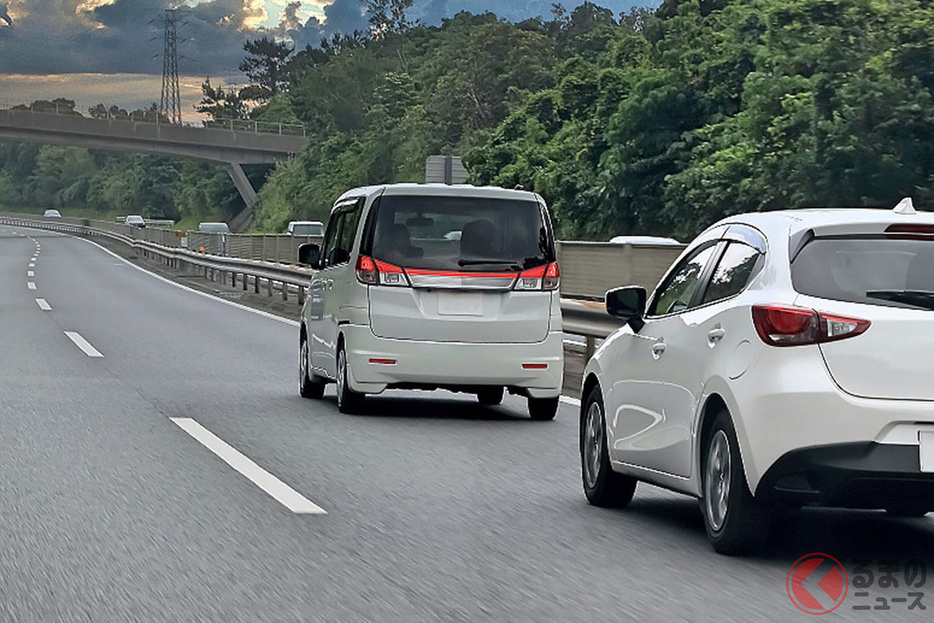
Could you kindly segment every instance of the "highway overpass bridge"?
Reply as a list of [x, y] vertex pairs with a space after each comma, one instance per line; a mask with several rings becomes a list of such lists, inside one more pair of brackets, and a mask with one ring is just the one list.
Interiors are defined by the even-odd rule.
[[100, 149], [148, 153], [196, 158], [226, 164], [229, 173], [249, 210], [256, 200], [256, 193], [242, 169], [241, 164], [263, 164], [289, 158], [303, 148], [307, 138], [299, 135], [234, 130], [215, 127], [204, 128], [127, 120], [87, 118], [79, 115], [58, 114], [16, 109], [0, 110], [0, 140], [36, 142]]

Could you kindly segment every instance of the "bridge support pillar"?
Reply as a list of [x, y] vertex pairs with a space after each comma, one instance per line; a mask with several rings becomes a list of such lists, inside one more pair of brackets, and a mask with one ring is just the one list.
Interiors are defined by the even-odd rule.
[[228, 163], [228, 173], [243, 199], [248, 210], [252, 209], [256, 201], [256, 193], [247, 177], [243, 171], [240, 163]]

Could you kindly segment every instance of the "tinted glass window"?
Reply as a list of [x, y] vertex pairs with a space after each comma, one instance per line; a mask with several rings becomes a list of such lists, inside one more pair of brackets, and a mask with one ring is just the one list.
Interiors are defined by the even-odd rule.
[[355, 205], [344, 212], [340, 236], [338, 246], [338, 253], [341, 261], [347, 261], [350, 257], [356, 232], [360, 217], [363, 200], [359, 200]]
[[736, 295], [746, 286], [758, 264], [761, 254], [755, 249], [745, 244], [735, 242], [731, 242], [719, 260], [705, 291], [702, 303], [706, 303], [723, 299]]
[[373, 230], [370, 254], [379, 259], [408, 268], [472, 271], [530, 268], [554, 261], [554, 246], [549, 224], [543, 215], [543, 208], [535, 201], [437, 196], [383, 196], [379, 202]]
[[333, 213], [329, 220], [326, 232], [323, 249], [324, 248], [322, 266], [328, 266], [334, 263], [332, 260], [337, 258], [335, 252], [338, 245], [340, 231], [343, 220], [343, 213]]
[[803, 294], [845, 301], [883, 305], [933, 309], [934, 305], [934, 240], [890, 239], [878, 237], [858, 237], [854, 238], [817, 238], [808, 243], [800, 252], [792, 264], [792, 277], [794, 289]]
[[665, 281], [659, 290], [649, 310], [648, 315], [660, 315], [680, 312], [688, 308], [699, 285], [703, 270], [718, 245], [711, 245], [697, 252], [682, 263]]

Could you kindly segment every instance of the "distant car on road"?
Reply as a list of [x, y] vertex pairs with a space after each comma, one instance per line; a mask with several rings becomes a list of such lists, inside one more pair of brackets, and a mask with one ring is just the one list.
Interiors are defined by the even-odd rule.
[[227, 223], [223, 222], [201, 222], [198, 227], [198, 231], [204, 233], [229, 233], [229, 227]]
[[621, 236], [615, 236], [608, 241], [617, 244], [629, 244], [652, 245], [663, 245], [668, 246], [683, 245], [678, 240], [668, 237], [646, 236], [640, 235], [625, 235]]
[[[461, 185], [399, 184], [352, 189], [340, 197], [333, 207], [322, 246], [307, 244], [300, 249], [300, 261], [316, 267], [303, 308], [300, 330], [300, 395], [320, 399], [326, 383], [336, 382], [338, 410], [351, 413], [361, 408], [366, 394], [377, 394], [392, 388], [459, 391], [475, 394], [482, 405], [500, 404], [506, 390], [527, 397], [530, 416], [538, 421], [555, 418], [563, 376], [563, 342], [558, 269], [551, 219], [543, 198], [531, 192]], [[446, 235], [453, 230], [462, 233], [458, 239]]]
[[731, 216], [710, 227], [688, 246], [651, 295], [636, 285], [607, 292], [606, 311], [628, 323], [605, 340], [584, 370], [580, 419], [580, 445], [584, 494], [597, 506], [626, 506], [640, 480], [699, 497], [709, 540], [720, 553], [749, 553], [763, 544], [773, 510], [808, 505], [880, 509], [899, 516], [920, 516], [934, 509], [934, 257], [934, 213], [916, 213], [907, 200], [893, 210], [838, 209], [788, 211]]
[[49, 209], [44, 211], [43, 218], [63, 218], [59, 210], [53, 209]]
[[293, 236], [307, 236], [323, 238], [324, 234], [324, 224], [319, 221], [291, 221], [288, 225], [288, 233]]
[[146, 227], [146, 223], [141, 215], [128, 215], [125, 219], [125, 224], [135, 227], [142, 228]]

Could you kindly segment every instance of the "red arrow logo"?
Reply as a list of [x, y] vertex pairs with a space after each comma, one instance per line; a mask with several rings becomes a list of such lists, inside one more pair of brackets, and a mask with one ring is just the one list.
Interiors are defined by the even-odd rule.
[[825, 614], [834, 610], [844, 601], [848, 586], [846, 570], [840, 562], [831, 556], [820, 553], [812, 553], [801, 557], [790, 568], [786, 581], [789, 598], [803, 612], [816, 615]]

